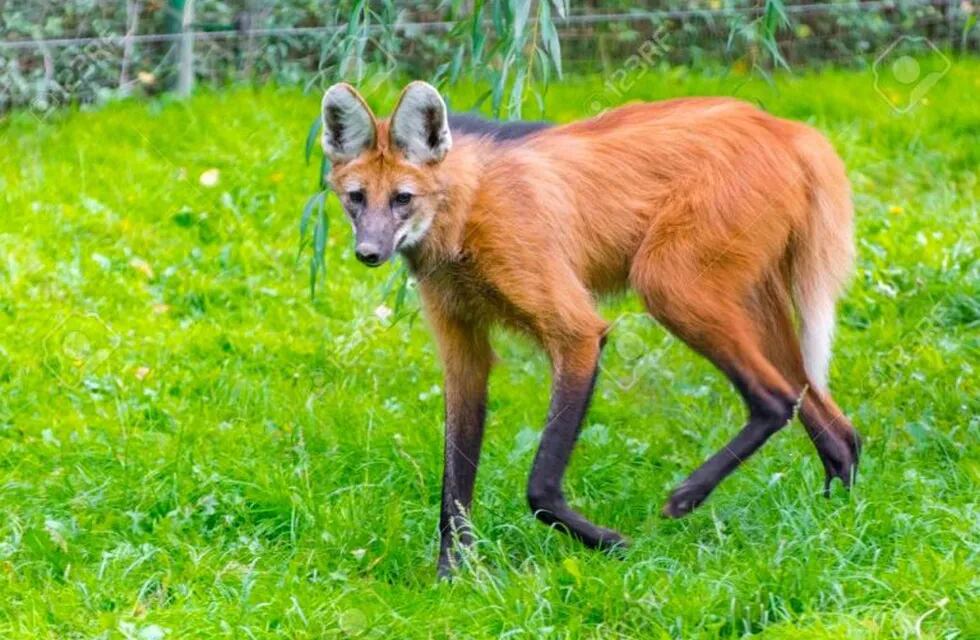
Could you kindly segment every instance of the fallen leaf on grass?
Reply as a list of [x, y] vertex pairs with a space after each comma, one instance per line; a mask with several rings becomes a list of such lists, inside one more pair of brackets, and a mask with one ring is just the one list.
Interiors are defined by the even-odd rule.
[[211, 168], [201, 173], [199, 179], [199, 183], [206, 188], [211, 188], [216, 186], [220, 180], [220, 171], [216, 168]]
[[135, 257], [130, 260], [129, 265], [149, 279], [154, 278], [154, 272], [151, 266], [145, 260]]

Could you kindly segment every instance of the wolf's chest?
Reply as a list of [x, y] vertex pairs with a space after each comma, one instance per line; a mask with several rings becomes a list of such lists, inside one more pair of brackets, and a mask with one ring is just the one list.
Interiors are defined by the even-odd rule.
[[477, 325], [484, 325], [500, 323], [522, 330], [533, 330], [522, 312], [468, 259], [463, 258], [416, 275], [424, 295], [434, 296], [438, 303], [446, 312], [455, 317]]

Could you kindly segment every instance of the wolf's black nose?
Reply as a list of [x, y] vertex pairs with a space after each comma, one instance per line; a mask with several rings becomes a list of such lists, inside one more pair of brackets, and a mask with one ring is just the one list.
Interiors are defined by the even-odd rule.
[[363, 263], [370, 266], [377, 266], [381, 261], [381, 253], [379, 248], [375, 244], [365, 242], [357, 245], [355, 252], [357, 259]]

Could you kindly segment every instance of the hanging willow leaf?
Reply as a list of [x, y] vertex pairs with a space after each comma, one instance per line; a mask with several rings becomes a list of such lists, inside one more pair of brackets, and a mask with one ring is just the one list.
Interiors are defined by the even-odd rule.
[[486, 34], [482, 27], [484, 4], [483, 0], [477, 0], [470, 22], [471, 44], [471, 62], [474, 68], [482, 62], [486, 40]]
[[538, 64], [535, 68], [538, 70], [540, 81], [544, 89], [547, 90], [551, 80], [551, 64], [550, 66], [547, 52], [544, 49], [538, 48], [535, 51], [535, 55], [538, 60]]
[[305, 160], [307, 165], [309, 165], [313, 151], [317, 142], [322, 125], [322, 120], [318, 115], [312, 122], [308, 132], [305, 144]]
[[464, 59], [464, 50], [461, 46], [457, 51], [453, 58], [452, 64], [449, 75], [449, 80], [450, 84], [455, 84], [458, 80], [462, 67]]
[[536, 89], [533, 89], [533, 94], [536, 103], [538, 107], [539, 117], [543, 119], [546, 117], [546, 111], [545, 107], [544, 96], [542, 92]]
[[520, 119], [523, 107], [523, 93], [525, 86], [526, 72], [527, 68], [523, 66], [517, 70], [511, 92], [508, 107], [508, 115], [509, 119]]
[[779, 50], [777, 38], [779, 28], [790, 27], [790, 21], [785, 9], [783, 0], [765, 0], [762, 18], [759, 22], [761, 32], [760, 39], [763, 45], [769, 54], [773, 64], [787, 69], [790, 67]]
[[[544, 46], [544, 50], [548, 53], [551, 62], [559, 78], [562, 78], [561, 50], [557, 29], [552, 18], [549, 2], [542, 2], [540, 6], [540, 14], [539, 18], [540, 22], [541, 35]], [[546, 69], [548, 65], [544, 65]]]
[[[525, 35], [525, 31], [530, 14], [531, 6], [531, 0], [512, 0], [513, 26], [512, 30], [514, 39], [519, 42], [523, 42]], [[548, 5], [544, 1], [541, 6]]]
[[[301, 218], [299, 227], [300, 239], [300, 254], [305, 246], [310, 224], [314, 210], [318, 207], [323, 208], [326, 192], [322, 191], [310, 197], [304, 207]], [[300, 258], [298, 254], [297, 260]]]
[[736, 15], [732, 20], [732, 22], [726, 42], [726, 50], [730, 51], [733, 47], [737, 34], [741, 32], [744, 27], [743, 23], [744, 21], [741, 15]]
[[492, 90], [492, 111], [495, 117], [499, 118], [509, 75], [511, 60], [509, 55], [505, 60], [500, 70], [492, 72], [493, 87]]
[[506, 36], [508, 31], [508, 25], [511, 24], [512, 16], [509, 4], [509, 0], [492, 0], [492, 23], [497, 36], [502, 38]]
[[473, 103], [470, 109], [475, 111], [481, 109], [486, 100], [492, 96], [492, 90], [487, 90], [481, 94], [477, 98]]
[[316, 255], [319, 256], [322, 264], [325, 250], [328, 228], [329, 230], [329, 220], [325, 214], [324, 199], [320, 197], [317, 208], [317, 221], [314, 236], [314, 250]]
[[364, 11], [366, 0], [356, 0], [348, 16], [347, 35], [348, 37], [353, 36], [366, 18], [366, 12]]
[[784, 5], [783, 0], [766, 0], [765, 5], [765, 9], [767, 29], [774, 34], [777, 27], [786, 27], [790, 26], [790, 21]]
[[560, 18], [565, 19], [568, 14], [568, 5], [566, 0], [551, 0], [551, 3], [555, 10], [558, 14]]
[[320, 272], [326, 273], [325, 258], [325, 252], [327, 235], [329, 228], [329, 220], [325, 214], [324, 199], [320, 198], [317, 205], [317, 215], [314, 227], [314, 239], [313, 256], [311, 261], [310, 284], [310, 291], [311, 299], [315, 298], [317, 277]]
[[779, 50], [777, 42], [773, 39], [769, 38], [765, 38], [762, 42], [769, 54], [774, 64], [782, 67], [789, 70], [789, 66]]

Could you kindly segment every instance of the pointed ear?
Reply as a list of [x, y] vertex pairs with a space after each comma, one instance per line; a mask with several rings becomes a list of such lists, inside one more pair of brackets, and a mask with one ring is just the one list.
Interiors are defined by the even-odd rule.
[[363, 99], [353, 87], [345, 83], [339, 83], [332, 86], [325, 92], [322, 102], [322, 143], [324, 151], [333, 163], [348, 162], [364, 152], [374, 148], [376, 144], [377, 128], [375, 117]]
[[429, 84], [421, 81], [416, 81], [411, 83], [404, 89], [391, 117], [389, 136], [391, 146], [400, 150], [410, 162], [421, 164], [441, 161], [452, 146], [452, 140], [448, 124], [448, 115], [445, 103], [436, 89]]

